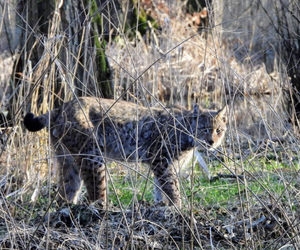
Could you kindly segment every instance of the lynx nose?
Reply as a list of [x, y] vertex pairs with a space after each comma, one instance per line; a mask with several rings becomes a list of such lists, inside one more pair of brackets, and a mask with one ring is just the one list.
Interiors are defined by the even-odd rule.
[[212, 140], [208, 140], [207, 142], [211, 147], [214, 143], [214, 141]]

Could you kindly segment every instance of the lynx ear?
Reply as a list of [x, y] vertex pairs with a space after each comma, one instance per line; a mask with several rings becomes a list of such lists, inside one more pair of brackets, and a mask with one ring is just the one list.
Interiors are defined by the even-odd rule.
[[227, 108], [228, 108], [226, 104], [222, 109], [218, 111], [217, 116], [218, 119], [220, 119], [225, 123], [227, 123], [228, 118], [227, 117]]
[[193, 109], [193, 115], [194, 117], [198, 117], [199, 113], [201, 113], [201, 110], [200, 110], [198, 105], [196, 104], [194, 104]]

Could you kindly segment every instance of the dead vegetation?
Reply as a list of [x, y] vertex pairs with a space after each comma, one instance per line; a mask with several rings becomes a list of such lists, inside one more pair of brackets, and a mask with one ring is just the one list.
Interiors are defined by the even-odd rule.
[[[92, 206], [78, 205], [58, 209], [44, 217], [40, 211], [36, 217], [29, 220], [24, 219], [32, 212], [24, 210], [10, 216], [18, 215], [17, 220], [13, 220], [6, 214], [0, 221], [0, 225], [6, 225], [6, 230], [2, 230], [0, 244], [2, 249], [112, 249], [126, 249], [130, 248], [139, 249], [209, 249], [213, 246], [217, 249], [243, 249], [252, 242], [253, 247], [261, 249], [275, 249], [281, 245], [291, 245], [299, 230], [298, 226], [291, 226], [290, 215], [283, 212], [281, 204], [271, 205], [264, 207], [260, 205], [253, 206], [242, 216], [243, 212], [238, 204], [231, 204], [230, 208], [218, 207], [209, 207], [194, 210], [192, 220], [189, 211], [179, 211], [173, 207], [140, 205], [137, 210], [126, 209], [120, 210], [115, 207], [105, 210], [99, 210]], [[21, 212], [25, 218], [20, 219]], [[297, 225], [299, 221], [292, 221]]]
[[[84, 193], [79, 205], [59, 207], [56, 202], [57, 189], [55, 179], [56, 165], [49, 148], [47, 130], [34, 135], [24, 131], [21, 121], [22, 117], [29, 108], [36, 113], [42, 113], [53, 107], [55, 103], [72, 99], [79, 92], [84, 95], [98, 95], [94, 62], [98, 58], [90, 40], [86, 39], [89, 19], [77, 26], [69, 20], [70, 25], [76, 34], [71, 41], [61, 34], [65, 32], [60, 25], [59, 10], [49, 19], [52, 24], [49, 35], [41, 38], [37, 32], [28, 28], [26, 39], [36, 37], [34, 46], [21, 52], [28, 58], [22, 70], [15, 72], [17, 68], [6, 69], [13, 62], [4, 54], [1, 58], [1, 113], [11, 113], [1, 130], [0, 183], [0, 248], [7, 249], [281, 249], [296, 249], [299, 244], [299, 147], [297, 130], [291, 126], [286, 100], [286, 92], [293, 91], [290, 87], [289, 78], [278, 58], [273, 57], [274, 66], [272, 70], [249, 53], [247, 57], [241, 56], [245, 41], [222, 35], [211, 20], [207, 24], [208, 30], [199, 34], [199, 13], [186, 15], [182, 1], [143, 1], [140, 6], [157, 20], [160, 28], [156, 29], [149, 21], [145, 34], [138, 33], [137, 29], [124, 32], [120, 29], [114, 29], [118, 34], [106, 44], [105, 52], [111, 68], [115, 99], [121, 98], [144, 105], [159, 106], [181, 105], [191, 109], [195, 101], [205, 108], [219, 108], [227, 103], [230, 109], [230, 122], [226, 141], [216, 154], [203, 152], [203, 156], [213, 175], [211, 182], [206, 182], [201, 179], [202, 172], [193, 167], [188, 177], [191, 182], [183, 186], [184, 208], [180, 210], [160, 204], [153, 204], [153, 199], [137, 195], [145, 187], [139, 186], [144, 167], [118, 164], [110, 169], [110, 180], [113, 186], [109, 195], [118, 197], [105, 211], [86, 203]], [[228, 194], [232, 184], [238, 187], [225, 203], [215, 201], [212, 205], [203, 198], [208, 194], [213, 198], [214, 190], [221, 189]], [[134, 195], [126, 206], [118, 200], [125, 191], [124, 182], [130, 182], [130, 189]], [[36, 45], [39, 49], [41, 56], [33, 66], [31, 56]], [[3, 79], [7, 80], [12, 75], [11, 81], [19, 85], [3, 84]], [[225, 180], [224, 184], [213, 185], [220, 179]]]

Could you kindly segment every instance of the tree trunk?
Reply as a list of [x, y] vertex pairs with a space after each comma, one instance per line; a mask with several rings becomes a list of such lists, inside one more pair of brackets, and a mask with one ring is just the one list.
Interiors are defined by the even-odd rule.
[[[52, 0], [48, 1], [35, 1], [31, 0], [25, 3], [22, 10], [23, 21], [22, 50], [16, 67], [17, 77], [22, 76], [15, 84], [16, 88], [21, 85], [23, 90], [18, 93], [24, 96], [30, 95], [32, 110], [36, 109], [37, 113], [43, 112], [54, 105], [53, 99], [57, 102], [67, 101], [74, 98], [74, 95], [81, 96], [91, 95], [108, 98], [113, 98], [113, 89], [110, 77], [111, 73], [109, 67], [105, 54], [105, 47], [106, 43], [104, 34], [102, 12], [106, 9], [94, 0], [66, 0], [61, 2]], [[54, 98], [47, 98], [51, 95]]]

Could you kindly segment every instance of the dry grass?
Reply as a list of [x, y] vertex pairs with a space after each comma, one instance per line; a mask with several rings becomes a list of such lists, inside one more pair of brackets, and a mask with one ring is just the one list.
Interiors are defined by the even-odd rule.
[[[147, 182], [146, 194], [142, 196], [145, 180], [142, 176], [145, 170], [138, 164], [112, 165], [110, 170], [111, 192], [110, 197], [115, 197], [106, 211], [86, 204], [84, 193], [79, 205], [61, 208], [56, 204], [55, 163], [48, 142], [47, 130], [34, 134], [24, 131], [21, 119], [28, 109], [37, 114], [43, 113], [57, 104], [74, 98], [80, 92], [84, 95], [99, 95], [95, 69], [96, 51], [89, 37], [88, 25], [80, 26], [79, 18], [68, 17], [68, 22], [75, 30], [61, 28], [60, 9], [50, 20], [48, 37], [41, 37], [28, 20], [23, 19], [25, 30], [24, 41], [28, 41], [19, 54], [25, 62], [21, 69], [14, 68], [11, 87], [3, 88], [0, 110], [11, 113], [10, 129], [3, 125], [1, 136], [2, 143], [0, 165], [0, 246], [4, 249], [277, 249], [285, 247], [296, 249], [299, 244], [299, 158], [298, 135], [288, 122], [289, 118], [285, 101], [285, 91], [290, 90], [288, 77], [280, 67], [268, 73], [263, 62], [257, 63], [252, 57], [240, 60], [236, 53], [246, 45], [239, 40], [229, 42], [215, 28], [209, 28], [207, 35], [196, 33], [197, 28], [189, 26], [190, 21], [184, 12], [183, 4], [177, 0], [168, 4], [162, 1], [154, 1], [154, 5], [148, 6], [159, 22], [161, 29], [157, 30], [150, 25], [144, 36], [134, 30], [124, 34], [120, 28], [115, 40], [110, 40], [106, 47], [106, 55], [113, 71], [114, 97], [152, 106], [182, 105], [190, 109], [195, 101], [205, 108], [221, 108], [226, 102], [229, 106], [229, 128], [225, 142], [217, 153], [203, 153], [203, 157], [209, 166], [214, 179], [210, 182], [203, 180], [201, 171], [194, 167], [188, 176], [191, 182], [182, 179], [184, 206], [182, 210], [153, 204], [153, 200], [147, 193], [151, 192], [151, 181]], [[122, 203], [122, 192], [132, 191], [126, 203]], [[33, 52], [37, 48], [40, 55], [33, 66]], [[219, 200], [220, 193], [225, 195], [223, 200]], [[1, 20], [6, 20], [4, 14]]]

